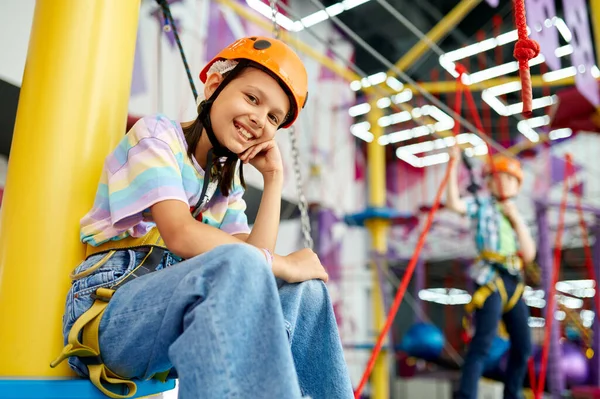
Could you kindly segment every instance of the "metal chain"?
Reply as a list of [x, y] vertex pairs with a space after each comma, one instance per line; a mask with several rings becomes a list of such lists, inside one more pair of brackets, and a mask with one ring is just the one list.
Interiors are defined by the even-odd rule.
[[304, 245], [307, 248], [313, 249], [314, 243], [311, 234], [311, 223], [308, 211], [308, 203], [303, 191], [302, 180], [296, 132], [295, 128], [292, 126], [289, 130], [293, 163], [298, 199], [298, 206], [300, 211], [301, 229], [303, 235]]
[[277, 13], [278, 15], [278, 10], [277, 6], [278, 0], [270, 0], [270, 5], [272, 12], [273, 32], [274, 37], [277, 39], [281, 38], [280, 37], [280, 33], [279, 26], [276, 21]]
[[[292, 125], [289, 129], [294, 172], [298, 197], [298, 207], [300, 211], [301, 230], [303, 236], [304, 246], [307, 248], [313, 249], [314, 243], [311, 233], [311, 223], [308, 211], [308, 205], [307, 200], [304, 194], [300, 164], [299, 153], [295, 128]], [[280, 29], [276, 19], [278, 12], [277, 6], [278, 0], [270, 0], [270, 6], [272, 11], [273, 31], [273, 35], [276, 39], [280, 39]]]

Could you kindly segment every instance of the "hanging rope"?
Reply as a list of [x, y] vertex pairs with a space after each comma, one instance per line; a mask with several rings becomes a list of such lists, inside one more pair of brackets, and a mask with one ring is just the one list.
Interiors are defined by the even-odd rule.
[[[456, 103], [458, 107], [455, 111], [459, 116], [461, 113], [461, 98], [463, 91], [466, 98], [469, 111], [477, 129], [483, 134], [487, 136], [485, 131], [470, 88], [462, 83], [462, 77], [467, 71], [466, 67], [459, 63], [455, 63], [455, 69], [458, 75], [456, 82], [457, 84]], [[496, 171], [492, 156], [492, 149], [487, 140], [483, 140], [487, 148], [487, 155], [491, 174], [494, 179], [499, 191], [499, 196], [501, 201], [505, 200], [503, 188], [500, 182], [498, 173]], [[471, 182], [469, 191], [474, 195], [476, 201], [478, 202], [477, 194], [476, 192], [479, 188], [475, 183], [471, 164], [463, 153], [463, 162], [469, 171]], [[454, 135], [458, 135], [458, 124], [455, 123]]]
[[[378, 337], [377, 341], [357, 389], [355, 391], [355, 398], [358, 399], [368, 380], [379, 354], [385, 338], [389, 330], [397, 312], [413, 273], [429, 231], [435, 214], [440, 204], [442, 194], [448, 182], [449, 178], [450, 172], [456, 159], [451, 158], [443, 179], [439, 187], [433, 204], [428, 214], [427, 219], [419, 238], [412, 257], [408, 265], [401, 284], [398, 289], [393, 303], [390, 309], [384, 326]], [[460, 116], [462, 103], [462, 92], [465, 91], [471, 114], [479, 131], [483, 133], [483, 127], [474, 102], [472, 94], [468, 88], [466, 90], [462, 82], [462, 75], [466, 72], [466, 68], [462, 64], [456, 63], [456, 70], [458, 74], [457, 83], [457, 90], [455, 104], [454, 114]], [[453, 134], [456, 140], [460, 127], [459, 123], [455, 123], [453, 130]], [[487, 152], [491, 163], [491, 148], [485, 139], [488, 150]], [[492, 162], [492, 173], [497, 178], [494, 168]], [[459, 145], [456, 141], [454, 145]]]
[[519, 72], [522, 86], [521, 90], [523, 106], [523, 115], [528, 118], [532, 113], [532, 89], [529, 65], [529, 61], [539, 55], [540, 50], [540, 46], [535, 40], [528, 38], [526, 17], [524, 0], [513, 0], [514, 18], [518, 33], [518, 39], [515, 45], [514, 52], [514, 57], [518, 60], [519, 66]]
[[381, 349], [385, 338], [386, 337], [401, 303], [412, 276], [424, 244], [432, 224], [433, 218], [439, 207], [442, 195], [448, 182], [450, 171], [456, 159], [450, 159], [444, 178], [438, 189], [435, 199], [417, 243], [414, 253], [408, 265], [400, 286], [398, 289], [384, 326], [378, 337], [378, 338], [360, 382], [355, 392], [355, 399], [360, 398], [361, 393], [368, 380]]
[[[456, 159], [451, 158], [443, 179], [441, 184], [438, 189], [434, 202], [428, 214], [427, 219], [419, 238], [412, 257], [407, 267], [401, 283], [397, 289], [396, 295], [388, 313], [386, 321], [382, 330], [379, 335], [359, 384], [355, 392], [355, 398], [358, 399], [368, 380], [379, 354], [385, 338], [389, 330], [398, 310], [413, 274], [422, 249], [432, 224], [433, 218], [439, 207], [442, 195], [448, 182], [451, 170]], [[454, 113], [460, 115], [462, 100], [462, 82], [460, 78], [465, 71], [463, 67], [457, 64], [457, 69], [459, 76]], [[456, 139], [460, 126], [457, 122], [453, 129], [453, 134]]]
[[169, 4], [167, 0], [156, 0], [160, 7], [161, 7], [164, 18], [164, 22], [163, 29], [166, 33], [172, 31], [181, 56], [188, 79], [195, 101], [198, 99], [198, 95], [190, 69], [178, 34], [178, 30], [174, 20], [171, 14], [170, 8]]

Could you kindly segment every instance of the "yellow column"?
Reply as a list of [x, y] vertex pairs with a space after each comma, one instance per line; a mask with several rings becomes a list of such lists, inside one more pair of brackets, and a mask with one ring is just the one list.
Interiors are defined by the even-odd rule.
[[[600, 65], [600, 9], [600, 0], [591, 0], [590, 3], [591, 10], [590, 15], [594, 32], [594, 39], [596, 51], [596, 64]], [[600, 118], [600, 107], [596, 107], [596, 113], [592, 117], [593, 121], [597, 123]]]
[[[378, 125], [379, 118], [383, 115], [381, 110], [377, 107], [375, 97], [371, 103], [371, 109], [368, 120], [371, 126], [370, 130], [374, 137], [373, 141], [368, 144], [367, 151], [369, 195], [369, 207], [386, 207], [385, 147], [378, 144], [378, 139], [383, 133], [383, 128]], [[389, 381], [390, 375], [386, 352], [382, 350], [374, 366], [371, 377], [372, 399], [386, 399], [390, 398], [389, 389]], [[387, 237], [389, 221], [380, 219], [374, 219], [366, 222], [372, 238], [372, 250], [378, 255], [382, 257], [387, 254]], [[382, 294], [377, 273], [376, 264], [371, 266], [372, 274], [372, 292], [373, 314], [375, 331], [379, 333], [383, 328], [386, 316], [383, 307]]]
[[[600, 0], [591, 0], [590, 3], [591, 10], [590, 15], [590, 19], [591, 19], [594, 32], [594, 43], [600, 43]], [[600, 45], [596, 44], [596, 60], [597, 65], [600, 65]]]
[[6, 187], [0, 223], [0, 313], [2, 321], [0, 331], [0, 377], [38, 377], [71, 375], [65, 363], [55, 370], [48, 365], [59, 353], [62, 346], [61, 320], [69, 281], [68, 275], [85, 254], [79, 240], [79, 220], [91, 207], [104, 158], [124, 134], [133, 64], [140, 0], [37, 0], [11, 150]]

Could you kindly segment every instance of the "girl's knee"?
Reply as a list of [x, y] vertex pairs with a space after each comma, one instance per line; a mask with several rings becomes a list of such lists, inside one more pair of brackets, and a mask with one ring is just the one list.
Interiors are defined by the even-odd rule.
[[[235, 276], [243, 278], [246, 276], [262, 276], [272, 274], [272, 269], [261, 250], [248, 244], [239, 243], [241, 244], [228, 244], [219, 246], [209, 252], [194, 258], [201, 268], [207, 272], [209, 268], [211, 274], [221, 271], [231, 276]], [[213, 267], [206, 267], [210, 265]]]
[[245, 285], [246, 289], [250, 286], [263, 287], [265, 284], [270, 285], [276, 290], [275, 279], [270, 265], [261, 250], [248, 244], [230, 244], [219, 247], [223, 261], [217, 263], [214, 271], [214, 275], [219, 276], [221, 280], [234, 280]]
[[330, 302], [329, 292], [324, 282], [321, 280], [313, 279], [315, 280], [309, 280], [298, 284], [298, 289], [302, 298], [303, 303], [307, 306], [319, 308], [326, 304]]

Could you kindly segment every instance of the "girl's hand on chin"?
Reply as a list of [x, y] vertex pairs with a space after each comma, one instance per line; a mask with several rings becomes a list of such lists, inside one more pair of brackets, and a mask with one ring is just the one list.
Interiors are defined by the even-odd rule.
[[239, 155], [239, 159], [245, 164], [249, 163], [253, 166], [264, 176], [268, 174], [274, 174], [283, 171], [283, 165], [280, 151], [275, 140], [271, 140], [254, 145], [247, 149]]

